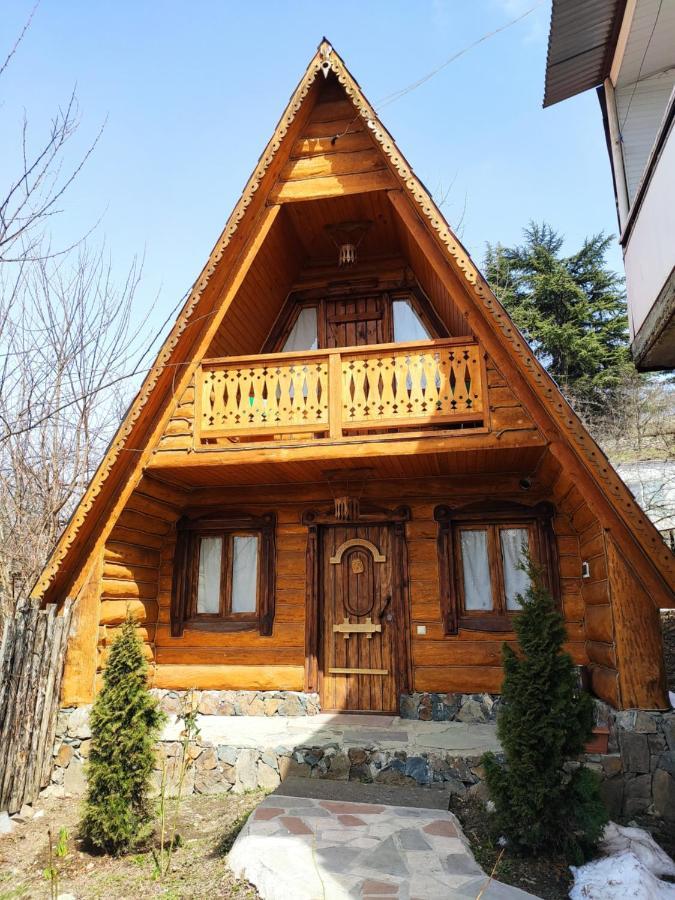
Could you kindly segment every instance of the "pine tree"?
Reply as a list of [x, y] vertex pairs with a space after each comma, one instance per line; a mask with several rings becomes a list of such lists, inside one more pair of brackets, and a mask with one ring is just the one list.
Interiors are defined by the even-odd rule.
[[88, 787], [81, 830], [83, 838], [95, 849], [114, 855], [119, 855], [132, 849], [147, 839], [152, 827], [152, 809], [148, 798], [149, 782], [154, 765], [153, 746], [164, 717], [148, 691], [146, 682], [147, 666], [134, 621], [128, 617], [119, 635], [112, 644], [101, 691], [95, 701], [90, 720], [92, 739], [88, 768]]
[[497, 730], [505, 755], [503, 767], [491, 753], [484, 758], [488, 786], [495, 805], [495, 827], [517, 853], [534, 853], [544, 850], [563, 851], [573, 861], [579, 862], [595, 846], [606, 821], [606, 812], [598, 793], [599, 785], [595, 774], [583, 766], [567, 772], [564, 763], [581, 753], [592, 732], [592, 704], [588, 694], [580, 690], [573, 660], [562, 649], [566, 636], [563, 619], [535, 566], [529, 564], [530, 586], [515, 624], [519, 647], [517, 653], [506, 643], [503, 648], [504, 681]]
[[628, 322], [622, 278], [607, 267], [605, 257], [612, 238], [601, 233], [586, 239], [579, 251], [571, 256], [562, 256], [563, 237], [546, 224], [531, 223], [524, 231], [524, 245], [509, 248], [488, 245], [485, 260], [485, 273], [496, 295], [530, 343], [536, 355], [571, 401], [590, 412], [598, 412], [612, 399], [617, 388], [634, 369], [628, 345]]

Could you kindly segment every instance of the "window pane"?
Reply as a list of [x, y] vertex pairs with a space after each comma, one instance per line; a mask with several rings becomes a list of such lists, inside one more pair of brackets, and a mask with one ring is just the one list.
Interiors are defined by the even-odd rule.
[[197, 607], [197, 613], [216, 614], [220, 613], [220, 594], [222, 547], [222, 537], [202, 537], [199, 543], [199, 565]]
[[475, 530], [461, 530], [461, 549], [463, 572], [465, 606], [466, 610], [493, 610], [493, 605], [492, 591], [487, 548], [487, 531]]
[[258, 536], [243, 536], [235, 535], [232, 540], [232, 588], [231, 611], [235, 613], [256, 612], [257, 605]]
[[305, 307], [300, 312], [297, 319], [290, 332], [283, 346], [283, 352], [301, 351], [318, 349], [317, 310], [315, 307]]
[[525, 555], [529, 549], [528, 530], [523, 528], [509, 528], [500, 530], [500, 536], [504, 578], [504, 586], [507, 610], [516, 610], [520, 609], [520, 604], [516, 598], [519, 594], [524, 596], [530, 584], [528, 573], [519, 568], [519, 564], [525, 561]]
[[392, 303], [393, 312], [394, 342], [418, 341], [429, 340], [430, 336], [427, 330], [417, 314], [408, 301], [404, 300], [397, 300]]

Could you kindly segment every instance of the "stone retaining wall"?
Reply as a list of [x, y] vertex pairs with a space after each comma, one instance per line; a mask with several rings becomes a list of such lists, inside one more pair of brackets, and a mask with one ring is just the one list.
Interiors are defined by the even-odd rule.
[[609, 728], [608, 754], [587, 754], [585, 762], [603, 778], [602, 791], [611, 816], [629, 818], [642, 814], [653, 814], [675, 822], [675, 710], [664, 712], [636, 710], [617, 711], [596, 700], [596, 724]]
[[[190, 751], [193, 762], [186, 780], [185, 793], [241, 792], [258, 787], [273, 789], [288, 775], [395, 784], [445, 782], [453, 793], [486, 795], [480, 757], [437, 752], [412, 753], [379, 746], [376, 740], [363, 740], [363, 746], [343, 746], [339, 742], [313, 746], [259, 748], [199, 739]], [[651, 814], [675, 821], [675, 712], [650, 712], [638, 710], [618, 712], [596, 701], [596, 724], [609, 728], [608, 753], [586, 755], [585, 763], [602, 777], [602, 791], [612, 817], [629, 819], [638, 814]], [[85, 788], [84, 765], [89, 754], [91, 734], [88, 723], [89, 707], [60, 710], [58, 719], [52, 779], [43, 796], [80, 796]], [[489, 695], [418, 694], [405, 698], [407, 718], [425, 718], [466, 723], [484, 723], [495, 717], [497, 702]], [[243, 701], [233, 700], [234, 716], [245, 701], [255, 710], [261, 710], [269, 700], [305, 710], [296, 715], [310, 715], [318, 710], [318, 700], [311, 695], [273, 696], [248, 692]], [[181, 749], [175, 736], [159, 742], [155, 783], [158, 788], [164, 761], [169, 789], [175, 784]], [[198, 705], [208, 720], [215, 721], [207, 710], [223, 704], [225, 692], [201, 692]], [[175, 716], [180, 697], [174, 692], [161, 692], [161, 705]], [[272, 713], [272, 703], [262, 715], [282, 716], [280, 704]], [[386, 742], [386, 728], [381, 735]], [[219, 712], [217, 719], [227, 718]], [[580, 764], [572, 761], [570, 768]]]

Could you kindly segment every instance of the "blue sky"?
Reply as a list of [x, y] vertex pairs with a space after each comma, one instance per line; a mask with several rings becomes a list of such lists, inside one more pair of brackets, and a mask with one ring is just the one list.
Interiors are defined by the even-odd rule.
[[[133, 256], [145, 254], [144, 277], [136, 303], [144, 308], [160, 293], [155, 318], [159, 323], [197, 276], [306, 65], [324, 33], [333, 42], [372, 103], [418, 79], [471, 42], [527, 10], [536, 0], [450, 0], [367, 2], [217, 2], [213, 0], [42, 0], [26, 38], [0, 84], [0, 171], [4, 183], [15, 174], [23, 109], [36, 139], [46, 133], [51, 116], [76, 84], [82, 123], [70, 152], [73, 161], [108, 118], [97, 150], [63, 202], [63, 213], [51, 222], [56, 244], [79, 237], [97, 222], [96, 239], [105, 240], [121, 279]], [[547, 110], [541, 109], [550, 5], [545, 2], [523, 21], [480, 44], [416, 90], [382, 109], [382, 120], [437, 201], [448, 218], [477, 262], [481, 262], [486, 242], [516, 243], [527, 220], [546, 220], [565, 235], [572, 251], [588, 233], [617, 230], [610, 171], [597, 99], [593, 91]], [[14, 42], [34, 0], [5, 0], [0, 27], [0, 56]], [[619, 270], [622, 261], [615, 245], [609, 262]]]

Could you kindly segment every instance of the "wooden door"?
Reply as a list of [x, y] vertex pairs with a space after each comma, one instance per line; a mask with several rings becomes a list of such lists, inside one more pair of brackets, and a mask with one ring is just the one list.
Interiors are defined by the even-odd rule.
[[391, 341], [390, 305], [382, 295], [360, 297], [334, 298], [325, 300], [325, 347], [329, 348], [372, 345]]
[[322, 571], [322, 708], [329, 710], [396, 712], [398, 708], [398, 673], [396, 667], [396, 628], [403, 627], [403, 622], [397, 623], [397, 599], [395, 592], [394, 566], [400, 563], [392, 555], [392, 529], [390, 525], [336, 526], [323, 528], [321, 561]]

